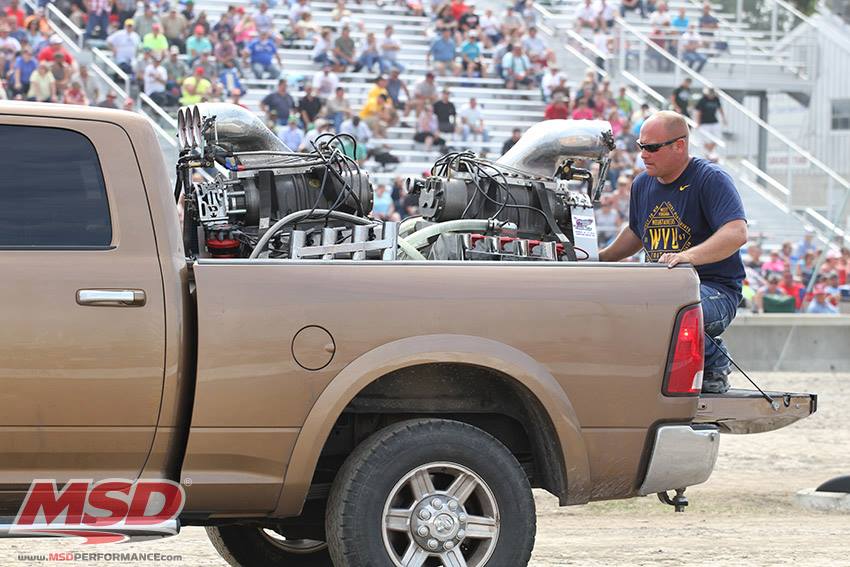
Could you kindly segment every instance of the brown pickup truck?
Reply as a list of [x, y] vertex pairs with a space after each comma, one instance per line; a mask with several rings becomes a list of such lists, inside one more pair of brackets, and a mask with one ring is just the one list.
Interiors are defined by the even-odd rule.
[[[134, 113], [69, 106], [5, 103], [0, 106], [0, 152], [6, 164], [0, 188], [0, 300], [7, 321], [0, 333], [2, 511], [11, 523], [33, 479], [171, 479], [186, 491], [179, 524], [206, 526], [213, 544], [231, 565], [515, 567], [528, 564], [535, 537], [534, 487], [548, 491], [566, 505], [663, 493], [706, 481], [718, 455], [719, 432], [750, 433], [782, 427], [815, 411], [815, 395], [750, 392], [699, 396], [703, 347], [697, 276], [693, 268], [572, 261], [519, 262], [375, 259], [371, 247], [336, 249], [363, 256], [343, 259], [326, 250], [318, 257], [281, 258], [267, 252], [249, 257], [206, 257], [188, 252], [186, 242], [210, 252], [221, 239], [198, 245], [199, 225], [186, 239], [154, 129]], [[243, 160], [233, 175], [251, 170]]]

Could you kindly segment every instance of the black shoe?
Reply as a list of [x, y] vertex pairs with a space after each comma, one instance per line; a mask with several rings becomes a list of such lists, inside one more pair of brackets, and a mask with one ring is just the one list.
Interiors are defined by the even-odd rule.
[[728, 375], [720, 374], [715, 374], [711, 376], [704, 377], [702, 384], [701, 393], [707, 393], [722, 394], [727, 392], [730, 388], [728, 379]]

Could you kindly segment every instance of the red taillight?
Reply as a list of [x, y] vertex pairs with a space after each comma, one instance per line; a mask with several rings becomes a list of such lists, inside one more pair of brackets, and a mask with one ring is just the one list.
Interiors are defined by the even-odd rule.
[[667, 395], [684, 395], [699, 394], [702, 386], [704, 359], [704, 350], [703, 319], [701, 307], [697, 305], [680, 312], [677, 322], [671, 356], [668, 363], [663, 392]]

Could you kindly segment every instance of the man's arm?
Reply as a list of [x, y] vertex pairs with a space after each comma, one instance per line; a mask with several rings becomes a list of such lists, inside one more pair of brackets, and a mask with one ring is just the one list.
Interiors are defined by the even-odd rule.
[[729, 222], [720, 227], [712, 236], [699, 245], [680, 253], [665, 253], [659, 259], [659, 263], [666, 263], [670, 269], [680, 263], [689, 263], [695, 266], [721, 261], [735, 253], [747, 243], [748, 235], [746, 220], [738, 219]]
[[640, 251], [643, 246], [642, 242], [634, 232], [628, 226], [623, 229], [609, 246], [599, 251], [599, 260], [605, 262], [615, 262], [631, 256]]

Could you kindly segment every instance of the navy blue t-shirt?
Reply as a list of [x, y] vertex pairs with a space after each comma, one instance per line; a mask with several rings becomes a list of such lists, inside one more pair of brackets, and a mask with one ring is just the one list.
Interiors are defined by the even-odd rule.
[[[673, 183], [664, 184], [643, 172], [633, 182], [630, 199], [629, 227], [643, 242], [647, 261], [656, 262], [665, 253], [679, 253], [702, 243], [728, 222], [740, 219], [746, 220], [743, 204], [730, 176], [717, 165], [700, 158], [692, 158], [687, 167]], [[695, 267], [702, 282], [719, 284], [731, 291], [740, 299], [741, 285], [745, 275], [743, 264], [739, 253], [735, 251], [731, 256], [720, 261]]]

